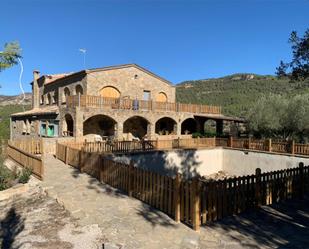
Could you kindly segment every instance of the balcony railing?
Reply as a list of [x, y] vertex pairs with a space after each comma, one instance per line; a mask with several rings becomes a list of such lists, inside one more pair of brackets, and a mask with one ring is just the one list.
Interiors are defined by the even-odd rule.
[[97, 108], [108, 107], [112, 109], [129, 110], [134, 110], [157, 111], [182, 112], [209, 114], [221, 114], [221, 106], [215, 106], [192, 104], [176, 103], [166, 102], [162, 102], [139, 100], [134, 99], [118, 98], [109, 98], [97, 96], [81, 95], [76, 95], [72, 96], [68, 96], [66, 102], [67, 107], [84, 107]]

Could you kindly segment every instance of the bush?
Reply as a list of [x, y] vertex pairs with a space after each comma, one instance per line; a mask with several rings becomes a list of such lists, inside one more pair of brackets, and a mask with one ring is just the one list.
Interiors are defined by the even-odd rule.
[[13, 172], [12, 172], [3, 165], [3, 161], [4, 160], [0, 159], [0, 191], [9, 188], [13, 185], [13, 182], [15, 179]]
[[23, 168], [21, 174], [19, 176], [18, 181], [19, 183], [23, 183], [24, 184], [28, 182], [31, 174], [32, 174], [32, 170], [29, 168]]

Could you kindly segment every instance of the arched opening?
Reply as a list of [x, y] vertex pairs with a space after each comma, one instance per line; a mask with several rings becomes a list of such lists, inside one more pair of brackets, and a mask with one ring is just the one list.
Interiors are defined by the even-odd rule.
[[49, 92], [47, 95], [47, 104], [50, 105], [53, 103], [52, 100], [51, 94]]
[[63, 136], [73, 136], [74, 124], [74, 122], [72, 116], [70, 114], [66, 114], [65, 116], [65, 120], [63, 124]]
[[44, 103], [44, 95], [41, 95], [40, 104], [43, 105]]
[[110, 117], [105, 115], [96, 115], [87, 119], [83, 124], [83, 135], [94, 134], [99, 135], [103, 137], [110, 137], [115, 135], [115, 129], [116, 121]]
[[66, 99], [69, 95], [70, 97], [70, 92], [69, 88], [65, 87], [63, 93], [62, 98], [62, 102], [65, 103], [66, 101]]
[[133, 138], [131, 139], [140, 139], [145, 138], [146, 134], [147, 134], [147, 130], [149, 122], [145, 118], [138, 116], [133, 116], [125, 121], [123, 125], [123, 130], [124, 136], [131, 137]]
[[105, 87], [100, 90], [100, 94], [102, 97], [109, 98], [119, 98], [120, 96], [120, 92], [117, 88], [110, 86], [106, 86], [108, 87]]
[[211, 119], [207, 120], [204, 124], [204, 132], [207, 137], [211, 137], [216, 136], [216, 121]]
[[155, 127], [155, 133], [159, 134], [160, 135], [176, 135], [177, 133], [177, 125], [176, 121], [171, 118], [167, 117], [163, 117], [156, 122]]
[[83, 89], [81, 85], [78, 85], [75, 87], [76, 95], [83, 95]]
[[196, 120], [192, 118], [187, 118], [189, 119], [184, 120], [181, 125], [181, 134], [191, 134], [195, 132], [197, 132], [197, 124]]
[[156, 101], [159, 102], [167, 102], [167, 96], [164, 92], [160, 92], [156, 97]]

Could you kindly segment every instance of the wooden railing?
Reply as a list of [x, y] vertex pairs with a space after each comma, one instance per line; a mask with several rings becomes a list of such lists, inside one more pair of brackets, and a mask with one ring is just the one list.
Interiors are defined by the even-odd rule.
[[309, 190], [309, 166], [304, 167], [302, 162], [298, 168], [269, 172], [261, 174], [260, 168], [256, 170], [256, 174], [216, 181], [214, 180], [206, 180], [196, 177], [192, 179], [185, 179], [179, 174], [172, 176], [166, 176], [150, 171], [135, 167], [132, 162], [128, 164], [111, 160], [96, 152], [87, 152], [58, 144], [56, 157], [61, 160], [109, 185], [122, 191], [130, 196], [134, 197], [164, 212], [174, 219], [178, 222], [180, 221], [193, 227], [193, 229], [198, 230], [201, 224], [204, 225], [211, 221], [215, 221], [230, 215], [237, 214], [252, 208], [257, 208], [261, 205], [269, 205], [284, 200], [294, 198], [302, 198], [305, 192]]
[[[29, 168], [32, 170], [32, 174], [41, 180], [43, 179], [44, 169], [43, 161], [42, 158], [27, 151], [23, 150], [25, 148], [29, 150], [29, 151], [33, 151], [32, 149], [36, 147], [29, 147], [25, 146], [24, 147], [25, 143], [18, 143], [10, 141], [9, 140], [7, 150], [7, 154], [11, 159], [15, 161], [23, 167]], [[21, 146], [20, 148], [15, 144], [19, 144]]]
[[220, 147], [240, 149], [278, 153], [293, 155], [298, 155], [309, 156], [309, 144], [296, 144], [292, 141], [288, 142], [284, 141], [280, 142], [274, 142], [270, 139], [265, 139], [261, 140], [253, 139], [234, 138], [230, 137], [231, 138], [192, 138], [161, 140], [162, 139], [153, 140], [131, 141], [115, 141], [109, 142], [105, 141], [101, 142], [71, 141], [63, 142], [61, 143], [67, 145], [71, 148], [82, 149], [86, 152], [111, 153], [120, 153], [137, 152], [157, 150], [180, 149], [192, 149], [216, 147]]
[[67, 107], [78, 107], [105, 108], [107, 107], [112, 109], [131, 110], [137, 110], [158, 111], [181, 112], [197, 113], [206, 114], [221, 114], [221, 106], [215, 106], [192, 104], [177, 103], [165, 102], [147, 101], [143, 100], [138, 100], [122, 98], [110, 98], [97, 96], [81, 95], [75, 95], [73, 96], [67, 96], [66, 103]]

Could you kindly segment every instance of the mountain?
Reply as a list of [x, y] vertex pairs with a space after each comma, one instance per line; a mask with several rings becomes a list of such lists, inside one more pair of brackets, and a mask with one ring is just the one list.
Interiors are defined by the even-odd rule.
[[309, 93], [309, 80], [304, 81], [292, 82], [287, 78], [278, 78], [274, 76], [266, 75], [261, 75], [246, 73], [240, 73], [219, 78], [215, 78], [199, 80], [188, 80], [176, 85], [176, 97], [177, 101], [187, 103], [193, 103], [213, 105], [220, 105], [223, 109], [223, 113], [229, 115], [244, 116], [247, 110], [262, 96], [272, 94], [279, 94], [287, 97], [299, 94]]
[[25, 97], [24, 101], [22, 101], [23, 97], [23, 95], [8, 96], [4, 95], [0, 95], [0, 106], [15, 105], [27, 105], [25, 106], [31, 105], [32, 98], [32, 94], [30, 93], [25, 93]]

